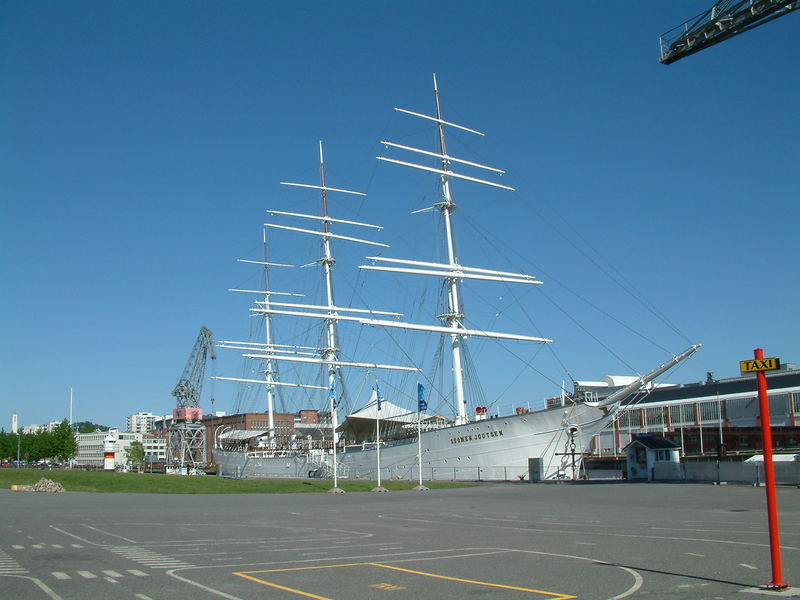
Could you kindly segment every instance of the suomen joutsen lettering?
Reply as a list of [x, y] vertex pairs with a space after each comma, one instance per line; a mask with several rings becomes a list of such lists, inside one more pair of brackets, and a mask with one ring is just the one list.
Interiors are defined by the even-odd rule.
[[503, 436], [503, 430], [497, 430], [495, 431], [484, 432], [480, 433], [454, 437], [450, 439], [450, 444], [456, 444], [490, 438], [495, 437]]

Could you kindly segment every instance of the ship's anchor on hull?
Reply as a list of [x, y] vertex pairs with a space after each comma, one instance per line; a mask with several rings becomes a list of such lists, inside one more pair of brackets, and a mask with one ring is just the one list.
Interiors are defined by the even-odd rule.
[[562, 456], [561, 463], [561, 467], [557, 476], [560, 480], [565, 478], [564, 470], [566, 469], [569, 456], [572, 475], [571, 480], [577, 480], [579, 467], [582, 463], [584, 457], [592, 453], [581, 452], [577, 452], [576, 435], [579, 431], [579, 427], [575, 425], [564, 424], [567, 431], [567, 438], [564, 448], [564, 452], [554, 454], [557, 456]]

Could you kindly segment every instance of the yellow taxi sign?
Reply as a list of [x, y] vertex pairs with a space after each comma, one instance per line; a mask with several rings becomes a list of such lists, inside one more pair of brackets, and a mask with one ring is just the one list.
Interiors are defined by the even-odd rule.
[[765, 358], [740, 361], [740, 371], [743, 373], [759, 372], [763, 371], [780, 370], [780, 359], [775, 357], [771, 357], [769, 358]]

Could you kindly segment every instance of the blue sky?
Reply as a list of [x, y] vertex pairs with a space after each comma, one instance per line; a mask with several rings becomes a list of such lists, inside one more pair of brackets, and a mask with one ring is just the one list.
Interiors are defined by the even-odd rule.
[[[658, 35], [707, 8], [707, 2], [685, 0], [659, 3], [429, 2], [0, 2], [0, 152], [2, 319], [0, 418], [7, 430], [14, 410], [24, 425], [67, 417], [70, 386], [75, 387], [75, 418], [123, 427], [125, 415], [141, 410], [165, 414], [175, 405], [171, 393], [202, 324], [220, 339], [244, 339], [251, 325], [247, 298], [225, 292], [228, 287], [258, 284], [258, 272], [234, 259], [258, 257], [266, 209], [317, 211], [317, 196], [277, 185], [280, 180], [317, 182], [317, 140], [324, 140], [329, 184], [367, 192], [367, 200], [336, 198], [335, 216], [386, 225], [376, 237], [394, 246], [384, 255], [430, 261], [434, 217], [408, 214], [436, 200], [435, 178], [376, 162], [382, 138], [432, 149], [433, 131], [427, 124], [399, 114], [392, 107], [432, 113], [431, 73], [438, 73], [445, 118], [487, 132], [485, 139], [454, 132], [448, 143], [452, 154], [504, 168], [515, 194], [456, 184], [459, 255], [465, 265], [523, 269], [546, 281], [541, 290], [508, 292], [471, 285], [464, 291], [469, 316], [502, 331], [536, 331], [555, 340], [552, 350], [474, 346], [485, 396], [503, 410], [557, 393], [565, 366], [576, 380], [645, 371], [695, 341], [705, 348], [673, 378], [678, 383], [732, 375], [757, 345], [787, 362], [798, 361], [796, 246], [800, 121], [796, 108], [800, 87], [793, 67], [800, 16], [790, 15], [667, 67], [658, 63]], [[419, 298], [409, 280], [359, 274], [355, 268], [370, 248], [337, 249], [338, 302], [404, 311]], [[359, 333], [347, 351], [363, 359], [377, 347], [431, 354], [427, 341], [381, 343], [375, 332]], [[318, 251], [306, 241], [276, 234], [271, 257], [281, 262], [311, 262]], [[674, 325], [676, 334], [612, 280], [627, 282]], [[222, 350], [213, 368], [218, 375], [241, 375], [238, 356]], [[216, 410], [232, 410], [237, 386], [215, 383]], [[304, 269], [301, 281], [274, 271], [274, 287], [311, 286], [315, 269]], [[537, 368], [502, 371], [511, 355]], [[489, 307], [497, 303], [515, 304], [513, 312]], [[432, 322], [433, 308], [413, 315]]]

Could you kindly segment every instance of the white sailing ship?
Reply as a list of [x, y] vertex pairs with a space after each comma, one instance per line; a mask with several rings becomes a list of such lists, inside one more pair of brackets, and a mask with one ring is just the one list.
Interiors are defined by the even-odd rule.
[[[508, 186], [456, 171], [460, 165], [502, 175], [501, 170], [449, 155], [444, 133], [451, 128], [483, 136], [475, 130], [442, 119], [438, 87], [434, 76], [435, 115], [431, 116], [399, 108], [394, 110], [437, 124], [438, 149], [431, 151], [382, 140], [385, 147], [436, 160], [435, 167], [383, 156], [376, 157], [381, 161], [438, 175], [441, 182], [441, 197], [434, 205], [443, 223], [446, 260], [441, 263], [373, 256], [360, 269], [436, 278], [442, 282], [446, 300], [446, 311], [438, 316], [441, 325], [400, 322], [401, 313], [340, 307], [334, 302], [332, 240], [387, 247], [377, 242], [332, 233], [332, 225], [344, 225], [379, 230], [380, 226], [332, 218], [328, 211], [328, 194], [364, 194], [326, 185], [322, 146], [320, 142], [320, 185], [281, 182], [285, 185], [320, 190], [323, 214], [317, 215], [268, 210], [273, 216], [311, 220], [321, 223], [320, 231], [272, 223], [265, 226], [322, 238], [322, 256], [318, 261], [323, 271], [326, 302], [322, 305], [273, 301], [266, 269], [271, 264], [264, 258], [265, 291], [250, 291], [264, 296], [253, 311], [265, 316], [267, 339], [261, 344], [227, 343], [223, 345], [244, 351], [247, 358], [265, 361], [264, 379], [223, 378], [267, 385], [270, 441], [274, 438], [272, 389], [281, 386], [316, 388], [327, 398], [330, 418], [320, 426], [329, 430], [329, 444], [297, 443], [295, 448], [250, 447], [245, 443], [237, 450], [223, 444], [212, 452], [221, 475], [248, 478], [323, 476], [337, 478], [432, 480], [472, 479], [551, 479], [574, 475], [575, 457], [580, 457], [595, 436], [614, 419], [623, 401], [647, 388], [652, 381], [694, 353], [700, 347], [696, 344], [599, 402], [570, 402], [558, 407], [489, 417], [484, 406], [471, 418], [464, 378], [464, 341], [469, 337], [538, 344], [550, 343], [547, 338], [466, 327], [461, 298], [463, 280], [489, 281], [512, 285], [538, 285], [542, 282], [527, 274], [461, 265], [456, 254], [451, 183], [458, 180], [512, 191]], [[424, 397], [412, 411], [385, 401], [381, 404], [375, 391], [366, 407], [348, 415], [340, 425], [337, 381], [341, 368], [418, 372], [418, 367], [340, 360], [337, 327], [341, 321], [394, 330], [399, 329], [444, 337], [449, 347], [455, 415], [450, 419], [426, 413]], [[321, 348], [277, 345], [270, 337], [269, 321], [274, 316], [320, 319], [324, 324], [324, 342]], [[282, 361], [320, 365], [328, 372], [324, 386], [278, 381], [274, 364]], [[386, 434], [382, 440], [374, 435], [378, 418]], [[238, 439], [236, 431], [220, 435], [221, 441]], [[421, 395], [426, 386], [418, 384]]]

